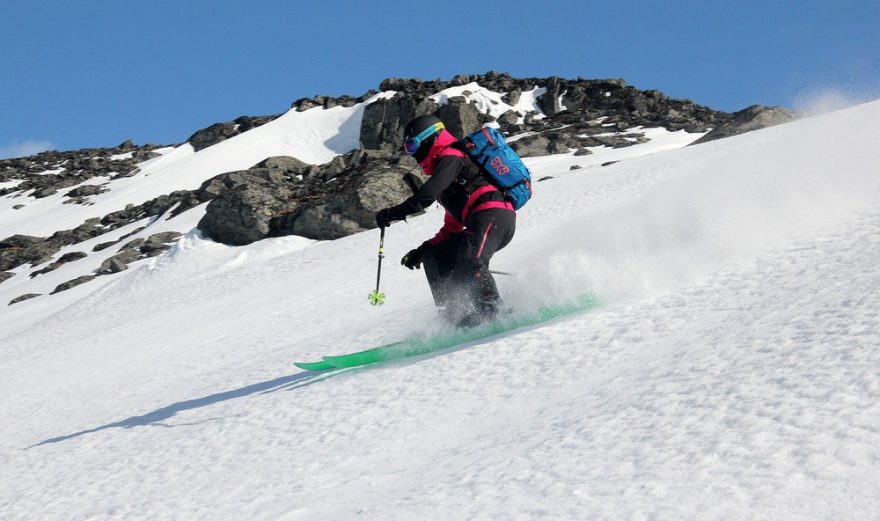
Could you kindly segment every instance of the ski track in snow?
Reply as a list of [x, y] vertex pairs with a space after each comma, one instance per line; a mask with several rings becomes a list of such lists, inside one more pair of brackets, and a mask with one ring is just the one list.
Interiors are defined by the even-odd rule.
[[510, 303], [522, 308], [595, 290], [608, 302], [596, 311], [397, 363], [320, 375], [299, 372], [289, 363], [399, 339], [435, 317], [422, 274], [397, 267], [394, 260], [436, 230], [442, 214], [436, 209], [388, 230], [385, 307], [369, 308], [364, 302], [375, 281], [375, 231], [321, 244], [294, 237], [263, 241], [247, 248], [228, 248], [190, 234], [163, 257], [123, 274], [41, 322], [4, 337], [0, 357], [0, 510], [4, 519], [671, 519], [880, 519], [880, 228], [880, 189], [871, 132], [880, 122], [880, 102], [675, 152], [635, 158], [611, 167], [567, 172], [568, 166], [586, 159], [560, 156], [530, 160], [535, 171], [556, 178], [536, 185], [536, 199], [521, 212], [517, 239], [497, 256], [496, 268], [517, 272], [516, 278], [497, 278]]

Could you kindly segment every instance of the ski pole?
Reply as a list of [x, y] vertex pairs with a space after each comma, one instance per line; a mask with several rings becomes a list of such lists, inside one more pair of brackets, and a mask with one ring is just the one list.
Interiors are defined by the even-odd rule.
[[501, 271], [491, 270], [489, 270], [490, 273], [496, 275], [511, 276], [515, 275], [513, 273]]
[[380, 227], [380, 240], [378, 256], [377, 283], [376, 281], [376, 290], [370, 293], [368, 299], [371, 305], [378, 306], [384, 304], [385, 295], [379, 291], [380, 284], [382, 260], [384, 257], [384, 243], [385, 227]]

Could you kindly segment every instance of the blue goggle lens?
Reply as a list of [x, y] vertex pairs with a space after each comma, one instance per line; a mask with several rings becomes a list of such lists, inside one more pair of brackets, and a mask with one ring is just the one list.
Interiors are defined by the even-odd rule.
[[415, 154], [423, 141], [444, 128], [443, 122], [437, 123], [426, 129], [416, 136], [407, 139], [404, 143], [404, 151], [409, 155]]

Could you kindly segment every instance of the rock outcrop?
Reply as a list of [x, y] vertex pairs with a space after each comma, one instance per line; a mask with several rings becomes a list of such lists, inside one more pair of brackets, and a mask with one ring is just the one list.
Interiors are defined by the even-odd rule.
[[754, 105], [740, 111], [733, 113], [730, 120], [716, 128], [692, 144], [697, 144], [724, 138], [793, 121], [797, 117], [795, 112], [783, 107], [768, 107], [760, 105]]
[[316, 239], [334, 239], [373, 227], [375, 212], [388, 205], [401, 201], [413, 193], [423, 180], [415, 173], [417, 166], [408, 158], [409, 165], [400, 166], [401, 158], [386, 152], [360, 150], [338, 157], [325, 165], [311, 166], [291, 158], [270, 158], [245, 171], [223, 174], [204, 183], [198, 192], [200, 198], [213, 197], [198, 227], [207, 237], [230, 245], [244, 245], [264, 238], [294, 234]]
[[105, 178], [101, 184], [84, 186], [67, 192], [63, 195], [70, 199], [63, 201], [85, 204], [89, 195], [94, 195], [106, 190], [105, 186], [115, 179], [128, 176], [134, 173], [137, 164], [158, 155], [154, 150], [160, 147], [153, 145], [135, 146], [128, 141], [114, 148], [86, 149], [69, 152], [48, 151], [28, 157], [0, 160], [0, 182], [9, 181], [21, 181], [13, 187], [0, 189], [0, 196], [14, 194], [39, 199], [54, 195], [60, 191], [86, 182], [94, 178]]
[[249, 116], [242, 116], [230, 122], [217, 123], [196, 132], [186, 140], [193, 146], [195, 151], [199, 151], [213, 145], [257, 127], [276, 119], [279, 115], [253, 117]]

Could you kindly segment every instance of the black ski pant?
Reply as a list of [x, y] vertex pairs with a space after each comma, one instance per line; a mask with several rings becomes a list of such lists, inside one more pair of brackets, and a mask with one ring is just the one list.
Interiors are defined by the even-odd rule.
[[463, 314], [471, 310], [482, 312], [487, 309], [494, 309], [498, 306], [500, 299], [495, 281], [489, 270], [489, 263], [494, 254], [509, 244], [515, 234], [516, 216], [514, 211], [503, 209], [490, 209], [475, 213], [468, 218], [464, 231], [430, 248], [422, 258], [425, 271], [436, 305], [460, 309]]

